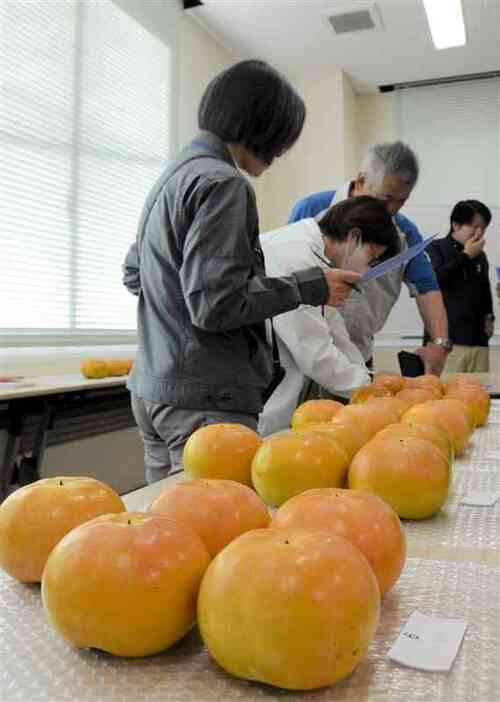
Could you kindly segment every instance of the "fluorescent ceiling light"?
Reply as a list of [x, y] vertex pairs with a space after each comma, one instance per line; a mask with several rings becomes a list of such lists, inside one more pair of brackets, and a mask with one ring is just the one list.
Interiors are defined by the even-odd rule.
[[466, 41], [465, 29], [462, 6], [461, 0], [423, 0], [424, 5], [433, 41], [436, 49], [443, 49], [465, 45]]

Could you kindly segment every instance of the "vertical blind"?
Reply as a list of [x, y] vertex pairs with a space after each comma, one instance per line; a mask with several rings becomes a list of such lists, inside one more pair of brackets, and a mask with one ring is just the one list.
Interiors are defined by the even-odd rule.
[[0, 335], [3, 341], [32, 342], [54, 338], [85, 343], [91, 338], [107, 341], [115, 337], [129, 338], [135, 329], [135, 299], [121, 286], [121, 265], [128, 247], [133, 240], [144, 199], [168, 158], [172, 73], [172, 50], [109, 0], [0, 0]]
[[[496, 285], [495, 267], [500, 265], [499, 225], [500, 221], [500, 78], [490, 78], [485, 80], [467, 81], [457, 83], [404, 89], [394, 93], [396, 136], [414, 148], [420, 163], [420, 174], [418, 182], [402, 212], [415, 222], [424, 236], [438, 232], [445, 236], [449, 230], [449, 218], [453, 206], [461, 199], [477, 199], [485, 203], [492, 211], [493, 219], [487, 231], [485, 251], [490, 263], [491, 286]], [[384, 329], [384, 333], [421, 334], [422, 324], [415, 304], [404, 293], [394, 308]]]

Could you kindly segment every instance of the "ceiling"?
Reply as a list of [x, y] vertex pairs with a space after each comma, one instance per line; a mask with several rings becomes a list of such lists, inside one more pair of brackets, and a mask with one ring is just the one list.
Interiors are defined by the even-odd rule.
[[203, 5], [188, 11], [195, 17], [224, 45], [239, 57], [252, 57], [264, 59], [292, 77], [336, 67], [342, 68], [349, 76], [357, 93], [375, 92], [380, 85], [416, 81], [500, 70], [500, 0], [462, 0], [466, 27], [467, 45], [461, 47], [437, 51], [433, 46], [422, 0], [375, 0], [383, 28], [341, 35], [335, 34], [327, 18], [340, 9], [348, 11], [364, 8], [372, 3], [365, 0], [203, 0]]

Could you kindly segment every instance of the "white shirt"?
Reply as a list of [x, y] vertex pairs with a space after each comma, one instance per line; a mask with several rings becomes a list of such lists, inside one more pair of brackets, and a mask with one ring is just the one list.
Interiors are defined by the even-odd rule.
[[[273, 323], [280, 353], [281, 363], [287, 372], [284, 379], [267, 402], [259, 419], [259, 433], [265, 435], [288, 428], [306, 377], [312, 379], [331, 393], [346, 392], [369, 382], [369, 375], [360, 352], [350, 339], [341, 315], [335, 308], [300, 305], [297, 309], [275, 317]], [[261, 243], [265, 258], [266, 274], [272, 277], [286, 275], [301, 269], [316, 266], [326, 269], [327, 265], [316, 258], [314, 251], [325, 259], [323, 239], [318, 225], [314, 219], [305, 219], [261, 235]]]

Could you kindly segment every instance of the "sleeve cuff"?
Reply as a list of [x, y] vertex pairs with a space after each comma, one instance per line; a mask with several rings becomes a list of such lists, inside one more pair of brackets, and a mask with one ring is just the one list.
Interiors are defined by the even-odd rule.
[[436, 280], [436, 282], [429, 281], [429, 283], [424, 283], [414, 286], [416, 291], [416, 295], [420, 295], [425, 294], [431, 292], [440, 292], [441, 289], [438, 284]]
[[325, 276], [321, 268], [314, 267], [294, 273], [299, 292], [300, 304], [305, 304], [313, 306], [319, 306], [327, 303], [329, 295], [329, 287]]

